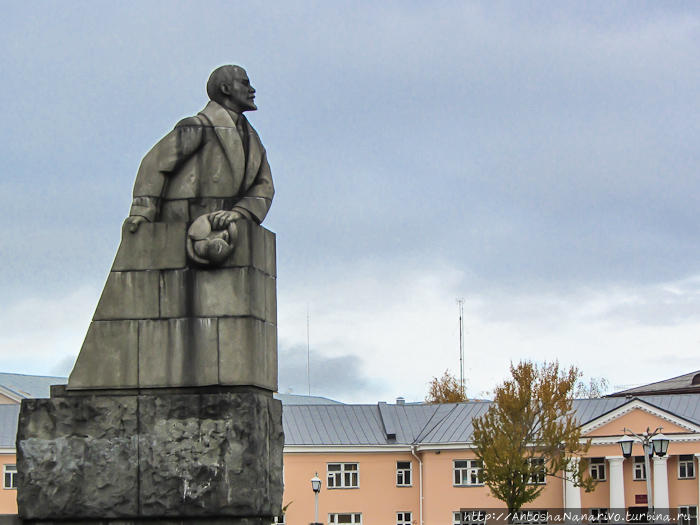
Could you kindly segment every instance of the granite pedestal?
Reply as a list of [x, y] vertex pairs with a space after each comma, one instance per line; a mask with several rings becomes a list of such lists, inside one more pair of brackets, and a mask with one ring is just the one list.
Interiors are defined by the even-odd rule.
[[17, 460], [20, 490], [18, 494], [19, 515], [26, 520], [117, 520], [235, 518], [244, 523], [255, 523], [255, 519], [268, 519], [267, 525], [281, 512], [283, 431], [281, 404], [267, 391], [109, 395], [55, 395], [50, 399], [23, 399], [17, 442]]

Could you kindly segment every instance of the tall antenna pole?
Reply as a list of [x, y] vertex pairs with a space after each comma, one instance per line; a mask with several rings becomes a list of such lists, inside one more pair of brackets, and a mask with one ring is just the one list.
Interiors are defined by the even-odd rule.
[[460, 391], [463, 398], [465, 393], [464, 386], [464, 338], [463, 331], [464, 333], [463, 318], [463, 312], [464, 298], [458, 298], [457, 301], [459, 309], [459, 341], [460, 363]]
[[307, 327], [306, 325], [307, 331], [307, 375], [308, 395], [311, 396], [310, 367], [310, 328], [309, 330], [310, 322], [309, 306], [307, 303]]

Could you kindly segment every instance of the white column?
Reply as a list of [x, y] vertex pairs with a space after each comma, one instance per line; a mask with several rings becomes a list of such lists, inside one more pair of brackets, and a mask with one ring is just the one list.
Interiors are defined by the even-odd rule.
[[609, 488], [610, 492], [609, 505], [610, 510], [616, 509], [614, 510], [626, 509], [625, 500], [623, 466], [624, 457], [620, 456], [613, 456], [611, 457], [607, 457], [609, 469]]
[[655, 456], [653, 458], [653, 469], [654, 473], [653, 477], [654, 495], [653, 493], [654, 507], [656, 509], [669, 509], [669, 503], [668, 479], [667, 464], [668, 456], [661, 457]]
[[695, 473], [696, 477], [698, 480], [698, 505], [700, 508], [700, 453], [696, 453], [695, 456], [696, 457], [698, 461], [698, 465], [695, 469]]
[[[564, 495], [565, 499], [565, 508], [568, 510], [581, 509], [581, 502], [580, 487], [575, 487], [572, 479], [570, 479], [570, 475], [566, 474], [565, 479]], [[578, 468], [579, 458], [571, 458], [572, 465], [572, 469]]]

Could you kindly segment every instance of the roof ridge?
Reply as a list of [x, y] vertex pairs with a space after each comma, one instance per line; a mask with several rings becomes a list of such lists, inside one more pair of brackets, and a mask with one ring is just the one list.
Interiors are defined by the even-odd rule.
[[637, 390], [655, 385], [672, 381], [687, 376], [693, 376], [700, 373], [700, 370], [697, 370], [689, 372], [683, 374], [662, 380], [657, 381], [640, 385], [615, 392], [612, 394], [619, 394], [630, 391]]

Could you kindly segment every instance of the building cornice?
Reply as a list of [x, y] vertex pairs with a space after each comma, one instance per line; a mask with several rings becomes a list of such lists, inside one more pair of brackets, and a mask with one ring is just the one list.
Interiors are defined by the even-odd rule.
[[[601, 436], [589, 438], [592, 446], [601, 445], [617, 444], [622, 436], [624, 434], [620, 433], [619, 435], [609, 436]], [[668, 439], [672, 442], [700, 442], [700, 434], [678, 434], [670, 435], [664, 434], [664, 437]], [[582, 442], [588, 441], [588, 439], [582, 439]]]
[[4, 386], [0, 385], [0, 394], [14, 401], [15, 401], [19, 404], [26, 396], [23, 396], [12, 390], [11, 390]]
[[639, 399], [635, 399], [581, 426], [581, 430], [582, 434], [586, 434], [604, 426], [625, 415], [636, 410], [640, 410], [670, 422], [680, 427], [693, 432], [700, 432], [700, 426], [692, 423], [667, 411], [650, 404], [647, 402]]
[[388, 444], [384, 445], [284, 445], [284, 453], [289, 454], [324, 453], [375, 453], [410, 452], [412, 446], [403, 444], [399, 445], [393, 444]]

